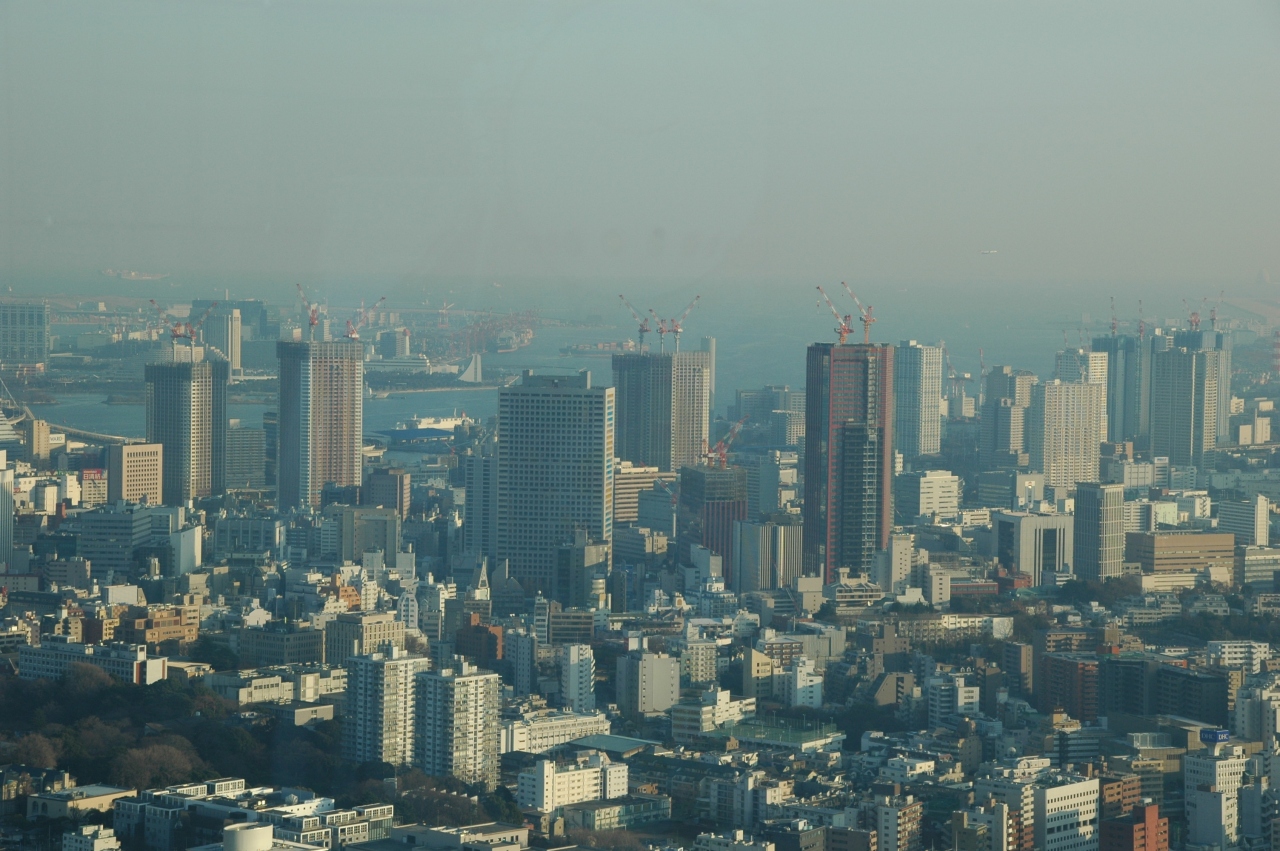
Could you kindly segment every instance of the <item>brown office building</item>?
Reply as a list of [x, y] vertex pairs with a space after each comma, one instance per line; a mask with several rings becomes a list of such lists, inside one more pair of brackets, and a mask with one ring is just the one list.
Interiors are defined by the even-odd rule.
[[145, 501], [153, 505], [163, 504], [163, 447], [158, 443], [136, 443], [125, 445], [113, 445], [108, 448], [107, 479], [107, 501], [112, 504], [119, 501], [136, 502]]
[[279, 360], [278, 481], [279, 506], [285, 510], [303, 505], [319, 506], [322, 487], [331, 483], [341, 487], [362, 485], [363, 375], [363, 348], [358, 340], [330, 341], [279, 342], [276, 347]]
[[1201, 571], [1208, 567], [1220, 567], [1230, 574], [1234, 567], [1234, 535], [1227, 533], [1171, 532], [1126, 532], [1125, 561], [1140, 563], [1143, 573]]
[[1129, 815], [1114, 819], [1105, 819], [1100, 822], [1100, 851], [1170, 851], [1168, 818], [1160, 818], [1158, 805], [1147, 804], [1135, 807]]

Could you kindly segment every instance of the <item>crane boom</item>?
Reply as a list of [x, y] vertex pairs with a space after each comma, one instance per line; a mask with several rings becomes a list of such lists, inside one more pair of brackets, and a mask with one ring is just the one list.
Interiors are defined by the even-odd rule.
[[638, 331], [638, 344], [641, 351], [643, 350], [644, 340], [644, 335], [650, 331], [649, 319], [641, 315], [621, 293], [619, 297], [623, 305], [628, 309], [637, 325]]
[[841, 284], [853, 300], [860, 313], [860, 320], [864, 329], [864, 344], [869, 344], [870, 332], [870, 326], [877, 321], [873, 314], [873, 306], [868, 306], [864, 307], [856, 295], [846, 283], [842, 281]]
[[837, 325], [835, 330], [838, 335], [838, 344], [844, 345], [852, 329], [851, 323], [852, 319], [851, 315], [847, 315], [841, 316], [838, 310], [821, 285], [816, 287], [821, 294], [831, 312], [836, 319]]

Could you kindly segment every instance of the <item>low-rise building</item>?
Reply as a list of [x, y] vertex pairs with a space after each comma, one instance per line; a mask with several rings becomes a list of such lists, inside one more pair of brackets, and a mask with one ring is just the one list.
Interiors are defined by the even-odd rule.
[[66, 636], [46, 636], [39, 646], [22, 646], [19, 651], [19, 675], [24, 679], [60, 679], [73, 664], [86, 664], [100, 669], [126, 683], [150, 685], [167, 678], [167, 657], [149, 657], [145, 646], [113, 643], [102, 645], [86, 645], [72, 641]]
[[519, 774], [516, 798], [520, 806], [550, 813], [570, 805], [590, 801], [605, 800], [623, 797], [628, 793], [628, 769], [624, 762], [612, 763], [607, 755], [597, 752], [585, 752], [578, 755], [573, 763], [559, 764], [547, 759], [540, 760], [534, 767]]

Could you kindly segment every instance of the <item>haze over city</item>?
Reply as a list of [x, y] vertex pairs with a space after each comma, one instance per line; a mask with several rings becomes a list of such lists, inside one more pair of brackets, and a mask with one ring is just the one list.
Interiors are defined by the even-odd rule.
[[98, 0], [0, 0], [0, 851], [1022, 851], [1263, 851], [1280, 841], [1280, 297], [1280, 108], [1280, 7], [1274, 3], [1098, 2], [781, 3], [774, 0]]

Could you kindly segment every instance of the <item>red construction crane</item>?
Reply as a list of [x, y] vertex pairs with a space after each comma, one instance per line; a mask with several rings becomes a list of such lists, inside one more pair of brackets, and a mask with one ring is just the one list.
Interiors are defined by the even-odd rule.
[[650, 331], [649, 318], [643, 317], [621, 293], [619, 296], [622, 304], [628, 309], [637, 325], [638, 329], [638, 340], [639, 348], [642, 352], [644, 343], [644, 335]]
[[170, 334], [171, 338], [176, 339], [183, 336], [183, 323], [176, 320], [170, 320], [165, 310], [160, 307], [155, 299], [149, 299], [150, 303], [156, 310], [158, 314], [160, 323], [159, 328], [162, 330], [167, 330]]
[[870, 337], [870, 328], [877, 320], [873, 315], [873, 306], [868, 306], [864, 307], [858, 298], [849, 287], [846, 282], [841, 281], [842, 285], [853, 300], [858, 308], [860, 313], [860, 321], [864, 328], [864, 343], [869, 345]]
[[212, 302], [194, 323], [189, 321], [182, 326], [183, 330], [181, 334], [174, 333], [175, 339], [180, 336], [184, 337], [190, 340], [194, 343], [196, 336], [200, 329], [213, 312], [218, 306], [218, 302]]
[[718, 441], [713, 447], [703, 454], [708, 467], [717, 466], [722, 469], [727, 468], [727, 458], [728, 450], [740, 432], [743, 425], [749, 418], [744, 416], [733, 425], [723, 438]]
[[386, 300], [386, 296], [382, 296], [372, 307], [366, 309], [363, 300], [357, 312], [355, 321], [348, 319], [346, 323], [346, 330], [345, 334], [346, 338], [354, 340], [359, 340], [359, 329], [365, 326], [368, 322], [372, 311], [378, 309], [376, 308]]
[[1201, 323], [1201, 310], [1193, 310], [1185, 298], [1181, 300], [1188, 312], [1189, 325], [1190, 329], [1194, 331], [1198, 330]]
[[823, 288], [819, 285], [817, 289], [821, 294], [827, 305], [836, 319], [837, 323], [835, 330], [838, 335], [838, 345], [844, 345], [852, 329], [852, 316], [846, 313], [843, 318]]
[[314, 341], [315, 335], [315, 330], [319, 320], [318, 315], [319, 305], [311, 302], [308, 298], [301, 284], [297, 283], [297, 290], [307, 312], [310, 329], [310, 339]]

